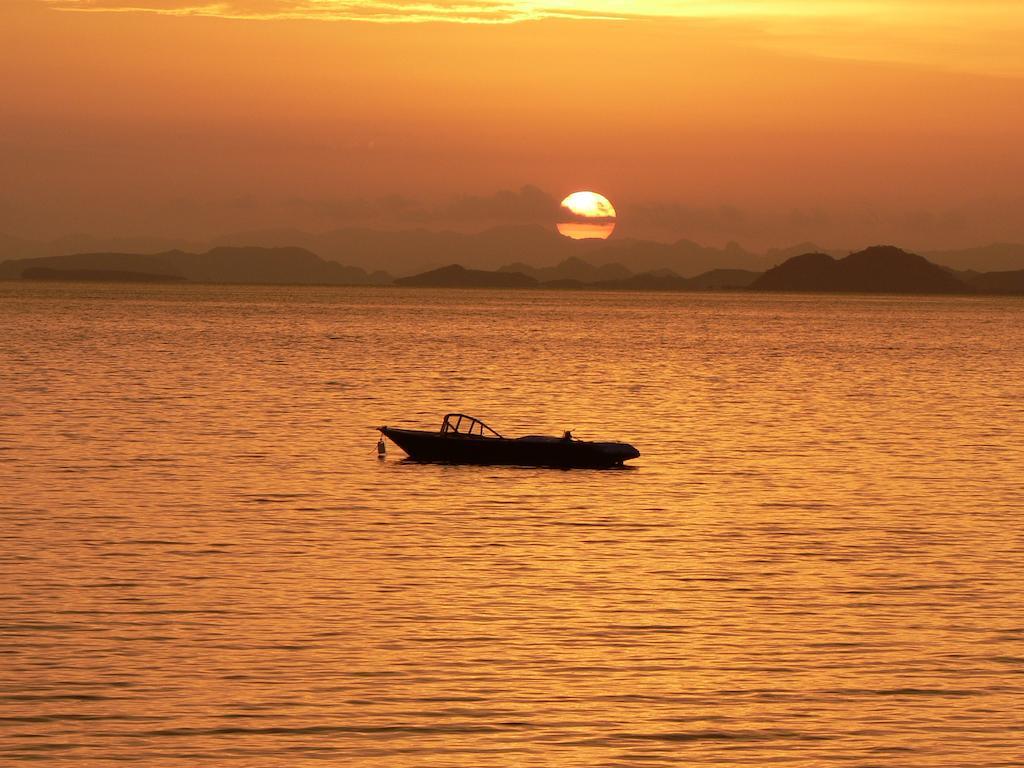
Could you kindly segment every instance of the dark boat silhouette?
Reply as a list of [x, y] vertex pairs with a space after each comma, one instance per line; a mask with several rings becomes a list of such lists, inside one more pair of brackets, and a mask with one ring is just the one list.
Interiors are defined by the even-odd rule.
[[591, 442], [574, 439], [568, 431], [561, 437], [531, 435], [518, 438], [506, 438], [479, 420], [463, 414], [452, 413], [446, 415], [439, 431], [408, 430], [384, 426], [378, 428], [381, 433], [396, 444], [414, 461], [491, 465], [513, 465], [570, 468], [606, 468], [618, 466], [641, 455], [632, 445], [616, 442]]

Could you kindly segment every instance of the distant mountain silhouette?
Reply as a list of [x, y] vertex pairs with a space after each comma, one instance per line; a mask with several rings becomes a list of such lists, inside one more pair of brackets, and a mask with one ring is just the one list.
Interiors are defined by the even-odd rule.
[[755, 290], [834, 292], [905, 293], [967, 293], [973, 291], [970, 287], [944, 269], [919, 256], [891, 246], [875, 246], [837, 260], [827, 254], [813, 253], [796, 256], [767, 271], [753, 282], [750, 287]]
[[626, 278], [615, 280], [598, 281], [586, 287], [603, 290], [672, 291], [684, 291], [695, 290], [691, 279], [681, 277], [670, 270], [659, 270], [630, 276]]
[[693, 277], [714, 269], [743, 269], [762, 271], [767, 265], [765, 258], [747, 251], [733, 242], [722, 248], [702, 246], [689, 240], [682, 240], [669, 244], [635, 240], [607, 240], [587, 258], [628, 265], [632, 271], [643, 273], [667, 268], [680, 277]]
[[403, 286], [428, 287], [490, 288], [524, 288], [535, 287], [539, 284], [534, 278], [514, 272], [491, 271], [467, 269], [457, 264], [432, 270], [418, 275], [396, 279], [395, 284]]
[[631, 270], [619, 263], [610, 263], [600, 266], [596, 266], [590, 262], [576, 256], [572, 256], [551, 267], [537, 267], [521, 262], [504, 265], [499, 270], [505, 272], [516, 272], [527, 275], [542, 282], [565, 280], [589, 283], [605, 280], [623, 279], [632, 275]]
[[[554, 228], [537, 225], [496, 227], [475, 234], [421, 229], [396, 231], [349, 228], [314, 234], [290, 230], [263, 231], [239, 233], [218, 238], [218, 244], [251, 244], [263, 246], [299, 245], [325, 258], [370, 269], [385, 267], [395, 275], [412, 275], [450, 263], [459, 263], [469, 268], [489, 270], [512, 267], [503, 271], [521, 271], [521, 265], [558, 264], [574, 257], [596, 264], [620, 263], [637, 273], [666, 267], [683, 276], [692, 276], [716, 268], [764, 269], [765, 257], [747, 251], [733, 243], [723, 248], [705, 247], [684, 239], [672, 244], [627, 239], [594, 239], [574, 240], [560, 235]], [[580, 279], [569, 275], [551, 274], [537, 279]], [[607, 274], [603, 279], [617, 279], [615, 275]]]
[[960, 274], [960, 279], [979, 292], [998, 294], [1024, 294], [1024, 270], [1016, 270], [1012, 271], [1002, 271], [982, 273], [970, 272]]
[[[716, 268], [761, 270], [775, 261], [748, 251], [734, 243], [722, 248], [703, 246], [685, 239], [671, 244], [623, 238], [574, 240], [562, 236], [552, 227], [525, 225], [497, 227], [474, 233], [426, 230], [378, 230], [352, 227], [314, 234], [294, 229], [263, 230], [230, 234], [213, 239], [214, 246], [275, 248], [300, 247], [330, 261], [359, 267], [369, 272], [385, 269], [393, 275], [409, 275], [456, 262], [469, 268], [523, 272], [543, 281], [558, 279], [609, 280], [665, 268], [688, 278]], [[113, 253], [160, 254], [175, 251], [196, 253], [207, 247], [190, 241], [161, 238], [100, 238], [78, 235], [43, 243], [0, 235], [0, 260], [32, 258], [79, 253]], [[601, 274], [573, 274], [574, 259], [586, 261]], [[553, 264], [562, 270], [535, 276], [531, 271]]]
[[726, 290], [741, 289], [749, 287], [763, 273], [749, 270], [731, 269], [714, 269], [690, 279], [690, 283], [698, 290]]
[[190, 253], [176, 250], [150, 255], [130, 253], [83, 253], [28, 259], [11, 260], [0, 263], [0, 278], [18, 278], [28, 269], [39, 268], [58, 270], [73, 270], [129, 272], [143, 272], [151, 275], [215, 283], [314, 284], [341, 285], [390, 282], [390, 276], [384, 273], [367, 274], [364, 270], [327, 261], [302, 248], [235, 248], [219, 247], [204, 253]]
[[[587, 281], [564, 277], [539, 282], [534, 276], [506, 270], [513, 265], [497, 271], [471, 270], [458, 265], [451, 265], [394, 281], [397, 285], [427, 287], [519, 288], [537, 287], [547, 289], [571, 290], [650, 291], [688, 291], [742, 288], [761, 274], [739, 270], [717, 270], [692, 278], [685, 278], [665, 269], [622, 277], [617, 279]], [[570, 269], [577, 274], [600, 274], [601, 270], [583, 262], [568, 265]], [[555, 269], [555, 274], [562, 270]]]
[[817, 244], [807, 241], [790, 246], [779, 248], [773, 248], [768, 250], [765, 257], [768, 264], [778, 264], [789, 258], [810, 253], [826, 253], [835, 257], [839, 256], [847, 251], [836, 251], [819, 247]]
[[45, 250], [46, 244], [32, 241], [0, 233], [0, 262], [7, 259], [18, 258], [31, 258], [49, 254]]
[[144, 272], [150, 274], [181, 278], [186, 276], [178, 270], [171, 257], [177, 252], [165, 254], [149, 255], [125, 253], [79, 253], [64, 255], [11, 260], [0, 263], [0, 278], [20, 278], [26, 270], [39, 268], [59, 270], [97, 270], [127, 272]]
[[[551, 226], [525, 225], [497, 227], [474, 233], [422, 229], [384, 230], [350, 227], [315, 234], [291, 228], [226, 234], [204, 244], [179, 238], [143, 237], [99, 237], [77, 234], [42, 243], [0, 234], [0, 261], [80, 253], [123, 253], [157, 255], [172, 252], [201, 253], [212, 246], [304, 249], [328, 261], [358, 267], [369, 273], [385, 269], [394, 275], [410, 275], [455, 262], [472, 269], [518, 271], [544, 281], [564, 279], [590, 281], [627, 278], [621, 271], [598, 274], [573, 273], [575, 260], [585, 261], [596, 270], [617, 269], [616, 264], [634, 274], [668, 268], [682, 277], [693, 277], [715, 269], [762, 271], [793, 256], [820, 251], [838, 257], [838, 252], [807, 243], [769, 250], [766, 254], [752, 252], [732, 242], [722, 248], [703, 246], [686, 239], [668, 243], [613, 237], [608, 240], [573, 240], [559, 235]], [[1024, 269], [1024, 244], [1005, 243], [966, 249], [923, 252], [933, 263], [959, 270], [1006, 271]], [[546, 270], [540, 275], [532, 270]]]
[[275, 246], [301, 246], [327, 259], [372, 270], [385, 268], [392, 274], [408, 276], [455, 262], [474, 269], [495, 270], [502, 265], [528, 258], [536, 263], [549, 263], [563, 260], [569, 256], [589, 252], [587, 241], [570, 241], [551, 229], [538, 226], [494, 227], [483, 232], [470, 234], [422, 229], [392, 231], [361, 228], [346, 228], [318, 234], [311, 234], [290, 230], [242, 233], [218, 238], [218, 244]]
[[16, 259], [38, 258], [79, 253], [129, 253], [152, 254], [176, 250], [202, 251], [210, 246], [178, 238], [143, 237], [98, 237], [86, 234], [66, 235], [50, 241], [34, 241], [0, 234], [0, 261]]
[[1024, 270], [1024, 244], [999, 243], [986, 246], [954, 250], [928, 251], [922, 254], [933, 263], [958, 270], [971, 270], [981, 272]]
[[630, 276], [622, 279], [598, 281], [580, 286], [586, 288], [608, 290], [673, 291], [706, 291], [740, 289], [746, 287], [762, 273], [742, 270], [712, 270], [692, 278], [681, 277], [670, 270], [662, 269]]
[[206, 282], [288, 283], [303, 284], [364, 284], [374, 281], [360, 268], [343, 266], [334, 262], [326, 261], [310, 251], [298, 247], [269, 249], [246, 247], [217, 247], [204, 254], [182, 254], [177, 257], [183, 273], [189, 279]]
[[56, 269], [44, 267], [31, 267], [24, 270], [21, 275], [22, 279], [31, 280], [54, 281], [128, 282], [139, 282], [143, 283], [158, 282], [186, 282], [185, 278], [175, 275], [118, 270], [100, 269]]
[[592, 286], [625, 290], [639, 289], [642, 284], [653, 290], [699, 290], [730, 289], [746, 287], [761, 273], [756, 271], [735, 269], [715, 269], [700, 274], [692, 278], [683, 278], [674, 271], [663, 267], [634, 275], [631, 270], [619, 263], [608, 263], [598, 267], [579, 257], [571, 257], [552, 267], [538, 268], [519, 262], [502, 266], [500, 271], [525, 274], [550, 287], [564, 288]]
[[[425, 230], [379, 231], [350, 227], [316, 235], [295, 230], [276, 230], [219, 237], [223, 244], [204, 253], [183, 241], [157, 238], [100, 238], [78, 235], [44, 243], [0, 235], [0, 271], [0, 278], [17, 278], [28, 268], [107, 270], [176, 276], [199, 282], [334, 284], [390, 284], [391, 276], [379, 268], [386, 265], [392, 274], [415, 275], [457, 262], [470, 270], [518, 273], [554, 289], [593, 286], [626, 291], [646, 284], [656, 290], [698, 290], [733, 289], [755, 284], [754, 277], [773, 263], [786, 268], [758, 280], [756, 288], [786, 284], [785, 290], [915, 290], [913, 286], [931, 285], [926, 290], [954, 291], [966, 284], [986, 292], [1010, 292], [1015, 271], [1024, 269], [1024, 245], [1000, 244], [980, 248], [930, 253], [933, 264], [959, 271], [949, 280], [925, 278], [920, 267], [902, 282], [896, 273], [900, 259], [867, 260], [858, 271], [855, 259], [836, 269], [811, 243], [773, 250], [766, 256], [754, 254], [733, 243], [722, 248], [706, 247], [685, 239], [671, 244], [625, 239], [574, 241], [544, 226], [505, 226], [471, 234]], [[968, 268], [981, 266], [997, 268], [1002, 277], [980, 278]], [[114, 247], [69, 251], [72, 246], [90, 245]], [[797, 256], [802, 260], [789, 265], [790, 256]], [[182, 247], [166, 248], [171, 243], [183, 243]]]

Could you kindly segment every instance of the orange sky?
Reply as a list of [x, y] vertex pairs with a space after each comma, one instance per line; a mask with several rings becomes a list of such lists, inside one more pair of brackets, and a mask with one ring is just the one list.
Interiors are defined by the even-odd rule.
[[0, 233], [43, 238], [82, 231], [105, 235], [143, 233], [195, 237], [273, 225], [320, 229], [349, 225], [396, 226], [411, 222], [474, 229], [519, 216], [494, 193], [534, 185], [557, 199], [576, 189], [594, 189], [611, 197], [621, 216], [616, 236], [688, 237], [710, 243], [734, 239], [755, 248], [813, 239], [824, 245], [854, 247], [884, 240], [919, 249], [1024, 239], [1024, 52], [1024, 6], [1019, 2], [877, 1], [831, 3], [581, 0], [574, 2], [350, 3], [310, 0], [3, 0], [0, 10], [0, 132]]

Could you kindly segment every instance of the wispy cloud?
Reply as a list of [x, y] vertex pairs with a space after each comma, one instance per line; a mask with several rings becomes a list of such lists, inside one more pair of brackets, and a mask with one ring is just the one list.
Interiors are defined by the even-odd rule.
[[562, 215], [558, 200], [548, 193], [532, 185], [526, 185], [517, 190], [503, 190], [487, 195], [465, 194], [442, 202], [428, 203], [401, 195], [389, 195], [378, 198], [314, 199], [297, 197], [287, 200], [285, 204], [290, 210], [312, 215], [332, 224], [371, 224], [381, 226], [470, 226], [504, 224], [554, 224]]
[[470, 24], [508, 24], [546, 19], [641, 19], [712, 20], [754, 23], [757, 30], [757, 45], [820, 57], [906, 63], [934, 68], [1017, 76], [1024, 75], [1024, 49], [1018, 43], [1024, 32], [1024, 2], [1015, 0], [743, 0], [441, 0], [168, 0], [38, 0], [55, 9], [72, 12], [140, 13], [250, 20], [296, 20], [395, 23], [444, 22]]
[[342, 0], [41, 0], [56, 9], [65, 11], [96, 12], [147, 13], [174, 16], [189, 16], [260, 20], [294, 20], [353, 21], [387, 23], [445, 22], [454, 23], [511, 23], [548, 18], [624, 18], [626, 14], [612, 10], [588, 9], [583, 3], [578, 7], [568, 4], [564, 7], [542, 7], [532, 2], [489, 0], [460, 0], [456, 2], [424, 2], [417, 0], [370, 0], [362, 2], [346, 2]]
[[306, 19], [393, 22], [438, 21], [511, 22], [554, 17], [594, 18], [750, 18], [773, 19], [857, 17], [899, 22], [954, 15], [965, 20], [988, 16], [1000, 17], [1021, 12], [1020, 0], [973, 0], [969, 5], [957, 0], [746, 0], [727, 2], [716, 0], [461, 0], [428, 2], [415, 0], [40, 0], [58, 9], [73, 11], [140, 12], [182, 16], [189, 15], [249, 19]]

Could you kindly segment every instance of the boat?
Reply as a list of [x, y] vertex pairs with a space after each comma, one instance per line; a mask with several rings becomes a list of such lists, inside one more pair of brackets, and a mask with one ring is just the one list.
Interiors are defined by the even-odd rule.
[[487, 465], [511, 465], [568, 468], [608, 468], [622, 466], [625, 461], [636, 458], [641, 454], [631, 445], [619, 442], [594, 442], [575, 439], [568, 430], [560, 437], [532, 435], [516, 438], [506, 438], [480, 420], [464, 414], [450, 413], [445, 415], [439, 431], [413, 430], [382, 426], [377, 429], [406, 453], [413, 461]]

